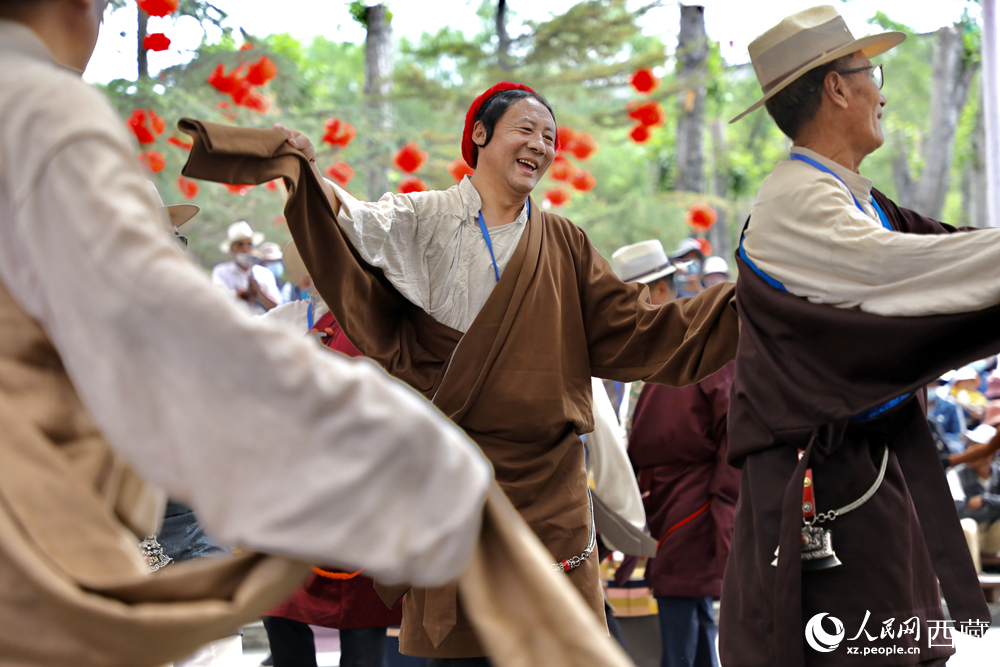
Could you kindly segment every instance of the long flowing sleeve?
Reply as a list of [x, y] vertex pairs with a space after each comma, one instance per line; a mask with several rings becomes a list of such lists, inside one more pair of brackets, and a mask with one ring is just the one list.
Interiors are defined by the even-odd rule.
[[581, 232], [578, 267], [584, 322], [591, 359], [592, 375], [622, 381], [644, 380], [674, 386], [684, 386], [695, 383], [717, 371], [735, 356], [739, 327], [737, 314], [731, 304], [735, 285], [727, 283], [712, 287], [695, 297], [677, 299], [658, 306], [651, 305], [646, 285], [620, 282], [610, 265], [593, 247]]
[[743, 241], [746, 255], [760, 269], [784, 285], [788, 291], [816, 303], [861, 310], [885, 316], [917, 316], [976, 311], [1000, 303], [1000, 229], [986, 229], [968, 233], [944, 234], [900, 233], [883, 228], [874, 217], [859, 210], [846, 186], [830, 175], [803, 163], [780, 163], [762, 187]]
[[[462, 432], [415, 393], [370, 362], [328, 354], [298, 332], [246, 316], [179, 253], [156, 222], [158, 214], [124, 133], [109, 106], [88, 88], [74, 112], [86, 127], [48, 147], [46, 135], [27, 132], [23, 140], [5, 142], [3, 165], [10, 181], [0, 233], [0, 277], [18, 302], [39, 321], [56, 346], [80, 396], [111, 445], [145, 477], [196, 509], [202, 522], [216, 538], [252, 549], [368, 571], [385, 581], [436, 585], [456, 578], [467, 562], [479, 529], [485, 492], [492, 476], [489, 464]], [[44, 155], [37, 168], [14, 171], [11, 155]]]

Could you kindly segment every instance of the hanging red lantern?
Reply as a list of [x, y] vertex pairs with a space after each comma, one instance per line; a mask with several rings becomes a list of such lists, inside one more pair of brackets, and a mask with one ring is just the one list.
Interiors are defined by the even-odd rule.
[[162, 17], [173, 13], [178, 8], [179, 0], [137, 0], [137, 4], [139, 8], [151, 16]]
[[697, 238], [696, 240], [699, 245], [701, 250], [706, 258], [712, 255], [713, 249], [711, 243], [705, 238]]
[[257, 86], [262, 86], [274, 79], [278, 72], [277, 66], [264, 54], [259, 61], [249, 66], [246, 79], [250, 84]]
[[562, 187], [558, 187], [553, 189], [546, 191], [544, 195], [544, 199], [548, 200], [553, 206], [560, 207], [569, 202], [571, 198], [569, 191]]
[[153, 33], [146, 36], [143, 41], [143, 47], [148, 51], [153, 51], [158, 52], [167, 50], [171, 44], [171, 40], [163, 33]]
[[167, 143], [187, 151], [190, 151], [193, 146], [193, 140], [185, 142], [186, 141], [174, 136], [172, 136], [167, 139]]
[[426, 184], [419, 178], [414, 176], [403, 178], [399, 184], [398, 193], [403, 194], [418, 192], [423, 192], [427, 190]]
[[346, 148], [356, 135], [356, 130], [353, 125], [337, 118], [331, 118], [326, 121], [325, 126], [326, 132], [322, 139], [322, 141], [334, 146], [338, 146], [342, 148]]
[[660, 84], [660, 79], [653, 74], [651, 69], [647, 68], [640, 68], [633, 73], [629, 78], [629, 84], [633, 86], [639, 93], [647, 94], [658, 88]]
[[139, 158], [142, 163], [150, 169], [153, 173], [157, 173], [165, 169], [166, 163], [164, 156], [156, 150], [150, 150], [140, 154]]
[[135, 109], [127, 122], [129, 128], [134, 134], [141, 145], [154, 143], [157, 137], [150, 128], [147, 119], [146, 112], [141, 109]]
[[346, 186], [356, 173], [349, 164], [343, 161], [337, 161], [324, 171], [330, 178], [338, 183], [342, 187]]
[[199, 187], [197, 183], [182, 176], [179, 176], [177, 180], [177, 187], [186, 199], [192, 199], [199, 193]]
[[475, 170], [470, 167], [462, 157], [448, 163], [447, 170], [449, 173], [455, 180], [458, 184], [467, 175], [471, 176]]
[[596, 153], [599, 148], [597, 143], [589, 133], [580, 133], [567, 143], [566, 150], [579, 160], [586, 161]]
[[594, 188], [596, 184], [596, 179], [589, 171], [580, 170], [571, 178], [570, 183], [573, 188], [581, 192], [588, 192]]
[[548, 173], [553, 180], [560, 181], [567, 181], [573, 177], [577, 171], [576, 166], [566, 157], [560, 155], [555, 157], [549, 169]]
[[694, 205], [689, 208], [686, 214], [685, 220], [688, 226], [693, 230], [697, 232], [706, 232], [714, 225], [717, 220], [717, 214], [711, 207], [704, 203], [700, 203]]
[[667, 119], [665, 111], [660, 103], [653, 101], [648, 101], [640, 104], [632, 103], [627, 106], [629, 111], [628, 116], [646, 127], [659, 127], [664, 125]]
[[629, 135], [634, 142], [642, 144], [648, 141], [651, 135], [648, 127], [638, 123], [631, 131]]
[[393, 161], [398, 168], [405, 173], [413, 173], [419, 170], [428, 159], [428, 153], [419, 149], [417, 142], [409, 142], [395, 154]]
[[250, 192], [254, 186], [249, 184], [238, 185], [230, 184], [223, 184], [229, 193], [244, 196]]

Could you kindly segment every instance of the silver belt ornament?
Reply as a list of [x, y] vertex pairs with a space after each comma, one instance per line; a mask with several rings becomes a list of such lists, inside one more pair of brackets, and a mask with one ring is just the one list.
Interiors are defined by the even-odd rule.
[[578, 556], [574, 556], [569, 559], [554, 563], [550, 567], [556, 571], [560, 571], [569, 572], [577, 568], [585, 562], [591, 555], [596, 547], [596, 527], [594, 519], [594, 511], [593, 500], [588, 486], [588, 498], [590, 513], [590, 535], [587, 548]]
[[[837, 557], [832, 547], [832, 529], [822, 527], [818, 525], [835, 519], [858, 508], [867, 502], [879, 488], [884, 478], [888, 459], [888, 446], [886, 445], [877, 478], [869, 489], [860, 497], [851, 503], [840, 508], [817, 514], [810, 519], [803, 517], [801, 558], [803, 570], [813, 571], [836, 567], [842, 564]], [[808, 502], [803, 502], [803, 515], [812, 513], [813, 509]], [[775, 548], [775, 557], [771, 565], [777, 568], [779, 548]]]

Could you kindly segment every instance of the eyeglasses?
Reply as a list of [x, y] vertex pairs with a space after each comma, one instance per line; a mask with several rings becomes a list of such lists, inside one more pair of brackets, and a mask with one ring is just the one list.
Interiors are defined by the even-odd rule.
[[839, 74], [847, 74], [861, 72], [871, 70], [871, 77], [877, 85], [879, 90], [881, 90], [884, 82], [882, 65], [880, 64], [844, 70], [834, 70]]

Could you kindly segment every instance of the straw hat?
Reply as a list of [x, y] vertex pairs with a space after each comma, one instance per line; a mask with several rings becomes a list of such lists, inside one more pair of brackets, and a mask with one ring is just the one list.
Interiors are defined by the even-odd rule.
[[734, 122], [761, 106], [766, 101], [810, 70], [849, 54], [860, 51], [870, 59], [900, 44], [907, 36], [901, 32], [888, 32], [855, 39], [835, 6], [818, 6], [792, 14], [749, 44], [748, 51], [764, 96], [729, 122]]
[[282, 260], [283, 256], [281, 247], [277, 242], [263, 242], [258, 249], [258, 258], [263, 261], [275, 261]]
[[303, 276], [308, 275], [308, 272], [295, 245], [294, 241], [290, 241], [284, 248], [283, 255], [283, 262], [285, 266], [285, 274], [289, 281], [294, 284], [298, 284]]
[[251, 240], [254, 247], [258, 246], [264, 240], [264, 234], [259, 232], [254, 232], [247, 221], [238, 221], [228, 226], [226, 240], [221, 243], [219, 247], [222, 252], [230, 252], [232, 244], [237, 241], [247, 239]]
[[640, 282], [644, 284], [648, 284], [675, 272], [678, 268], [673, 265], [667, 256], [659, 240], [647, 240], [620, 248], [613, 253], [611, 258], [614, 272], [624, 282]]

